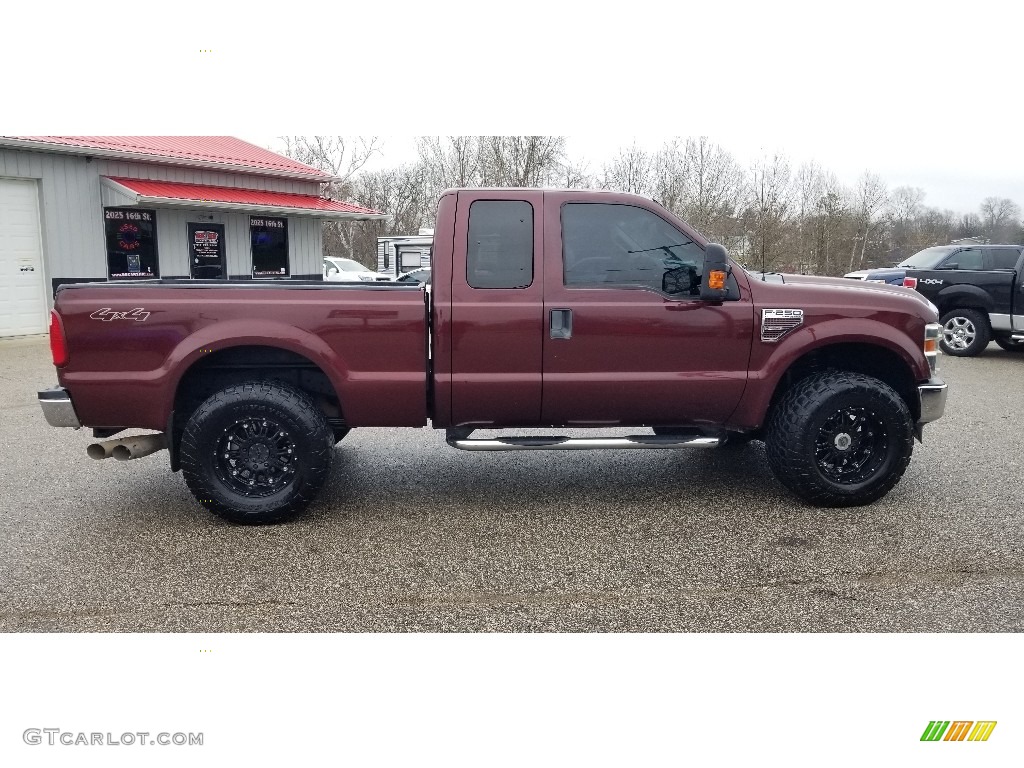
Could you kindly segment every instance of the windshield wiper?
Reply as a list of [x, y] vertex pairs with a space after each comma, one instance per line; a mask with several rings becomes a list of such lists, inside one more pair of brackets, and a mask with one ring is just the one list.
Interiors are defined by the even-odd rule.
[[669, 256], [673, 256], [670, 248], [681, 247], [694, 243], [692, 240], [687, 240], [686, 242], [669, 245], [661, 245], [646, 249], [630, 250], [626, 251], [629, 254], [643, 253], [651, 251], [664, 250]]

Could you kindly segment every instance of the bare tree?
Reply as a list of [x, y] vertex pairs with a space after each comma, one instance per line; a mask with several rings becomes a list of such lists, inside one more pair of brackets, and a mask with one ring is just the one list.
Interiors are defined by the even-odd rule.
[[778, 248], [783, 239], [791, 204], [790, 164], [787, 158], [779, 153], [770, 158], [765, 157], [758, 161], [752, 168], [745, 216], [753, 247], [749, 256], [766, 268], [775, 266], [779, 256]]
[[918, 250], [922, 247], [917, 229], [915, 225], [922, 213], [925, 191], [919, 187], [901, 186], [892, 190], [886, 208], [886, 214], [889, 225], [890, 249], [890, 261], [900, 261]]
[[1019, 228], [1021, 209], [1015, 202], [1007, 198], [988, 197], [981, 203], [980, 209], [983, 225], [983, 230], [990, 242], [1003, 242], [1009, 239], [1011, 227]]
[[432, 214], [435, 201], [432, 190], [427, 182], [428, 171], [422, 162], [379, 171], [362, 173], [355, 179], [353, 199], [359, 204], [391, 215], [390, 221], [358, 221], [349, 223], [352, 257], [371, 268], [376, 270], [376, 250], [378, 237], [396, 234], [414, 234]]
[[[380, 153], [380, 141], [378, 137], [312, 136], [280, 136], [285, 145], [285, 155], [330, 174], [338, 179], [327, 184], [326, 195], [332, 199], [351, 200], [354, 194], [354, 179], [374, 155]], [[351, 222], [328, 220], [322, 224], [324, 255], [347, 256], [353, 255], [353, 245], [351, 237], [354, 230]]]
[[652, 155], [642, 149], [635, 143], [629, 147], [620, 148], [615, 158], [608, 164], [604, 166], [601, 184], [603, 188], [624, 192], [651, 196], [654, 186], [654, 167]]
[[482, 183], [481, 148], [480, 138], [472, 136], [421, 137], [417, 142], [417, 147], [420, 161], [426, 169], [427, 181], [437, 193], [445, 189], [480, 186]]
[[[855, 203], [858, 219], [858, 234], [853, 237], [849, 269], [853, 271], [855, 264], [859, 266], [863, 263], [869, 235], [877, 222], [878, 215], [885, 205], [888, 197], [885, 183], [878, 175], [866, 170], [859, 178], [855, 190]], [[856, 258], [856, 246], [860, 244], [860, 258]]]
[[696, 139], [688, 139], [686, 143], [683, 185], [686, 200], [685, 215], [688, 223], [715, 240], [723, 241], [727, 234], [725, 224], [735, 213], [740, 203], [743, 181], [742, 170], [731, 155], [720, 146], [709, 141], [708, 137], [702, 136]]
[[553, 170], [564, 157], [566, 141], [564, 136], [490, 136], [479, 137], [484, 186], [513, 187], [541, 187]]
[[687, 174], [685, 144], [679, 136], [667, 140], [651, 159], [651, 196], [664, 207], [682, 217], [686, 217], [687, 192], [686, 185]]
[[980, 240], [984, 240], [984, 223], [977, 213], [968, 213], [960, 216], [956, 219], [951, 232], [952, 239], [976, 238]]
[[379, 137], [316, 136], [282, 136], [286, 156], [316, 168], [340, 179], [329, 186], [329, 194], [344, 199], [349, 196], [353, 177], [361, 170], [373, 156], [380, 153], [380, 141]]
[[567, 159], [558, 163], [551, 172], [549, 179], [550, 186], [567, 189], [586, 189], [598, 187], [598, 183], [594, 175], [590, 170], [589, 162], [583, 161], [574, 161]]
[[819, 201], [823, 194], [823, 175], [819, 166], [814, 161], [801, 164], [794, 176], [793, 183], [794, 216], [797, 229], [795, 236], [798, 267], [800, 271], [805, 271], [813, 266], [815, 261], [815, 246], [816, 242], [814, 221]]

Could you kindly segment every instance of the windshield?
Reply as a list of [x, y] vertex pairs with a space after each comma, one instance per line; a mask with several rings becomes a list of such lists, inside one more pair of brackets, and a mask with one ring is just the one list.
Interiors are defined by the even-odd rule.
[[948, 246], [939, 246], [925, 249], [916, 253], [898, 265], [899, 268], [918, 269], [931, 269], [938, 265], [943, 259], [954, 251], [956, 247]]
[[330, 259], [325, 261], [329, 270], [332, 266], [337, 268], [341, 271], [359, 272], [366, 271], [366, 267], [352, 260], [346, 259]]

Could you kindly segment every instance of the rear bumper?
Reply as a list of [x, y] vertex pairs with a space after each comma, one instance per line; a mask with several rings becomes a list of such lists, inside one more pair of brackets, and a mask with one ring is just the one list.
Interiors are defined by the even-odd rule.
[[70, 395], [63, 387], [58, 386], [46, 390], [38, 391], [38, 399], [46, 420], [52, 427], [68, 427], [78, 429], [82, 426], [75, 411]]
[[924, 424], [932, 422], [942, 417], [944, 413], [947, 395], [947, 385], [941, 378], [933, 377], [926, 383], [918, 386], [920, 405], [920, 417], [915, 426], [915, 434], [918, 440], [923, 440], [923, 428]]

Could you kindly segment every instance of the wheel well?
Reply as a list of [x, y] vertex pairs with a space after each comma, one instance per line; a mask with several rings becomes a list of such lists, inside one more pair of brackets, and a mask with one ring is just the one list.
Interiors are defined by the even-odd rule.
[[186, 424], [199, 405], [214, 393], [228, 386], [255, 379], [282, 381], [305, 392], [319, 405], [339, 440], [348, 431], [338, 396], [330, 380], [321, 368], [307, 358], [291, 351], [267, 346], [239, 346], [216, 351], [201, 358], [190, 367], [178, 383], [174, 401], [173, 423], [169, 429], [172, 470], [177, 470], [177, 447]]
[[894, 389], [906, 403], [915, 421], [921, 416], [916, 380], [911, 369], [898, 354], [885, 348], [870, 344], [858, 343], [845, 343], [832, 345], [811, 351], [793, 363], [777, 384], [769, 408], [769, 413], [777, 402], [793, 385], [810, 375], [827, 370], [837, 370], [857, 372], [879, 379]]
[[938, 306], [940, 318], [950, 311], [955, 310], [972, 310], [978, 313], [984, 317], [986, 324], [990, 324], [989, 315], [989, 311], [983, 307], [979, 306], [971, 301], [971, 297], [955, 297]]

